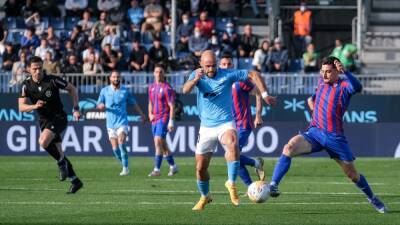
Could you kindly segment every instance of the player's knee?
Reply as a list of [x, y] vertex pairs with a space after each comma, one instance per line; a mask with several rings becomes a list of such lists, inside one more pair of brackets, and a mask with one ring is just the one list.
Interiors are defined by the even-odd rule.
[[49, 144], [49, 142], [44, 138], [39, 138], [38, 143], [39, 141], [39, 145], [43, 148], [47, 148]]
[[291, 157], [294, 155], [295, 151], [294, 145], [293, 142], [289, 142], [284, 146], [283, 153], [285, 155]]
[[237, 141], [237, 139], [236, 135], [232, 132], [228, 132], [224, 135], [222, 143], [227, 146], [235, 145]]

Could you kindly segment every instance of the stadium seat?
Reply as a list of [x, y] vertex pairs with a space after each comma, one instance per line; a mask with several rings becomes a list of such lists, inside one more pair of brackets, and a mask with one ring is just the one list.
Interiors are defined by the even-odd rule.
[[153, 40], [152, 34], [149, 32], [144, 32], [142, 35], [142, 43], [145, 44], [152, 44]]
[[169, 32], [161, 32], [161, 41], [164, 45], [166, 44], [170, 44], [171, 42], [171, 36]]
[[26, 27], [25, 21], [23, 17], [16, 17], [16, 25], [18, 29], [25, 29]]
[[17, 24], [16, 19], [15, 17], [7, 17], [6, 22], [8, 30], [9, 29], [15, 29], [17, 28]]
[[11, 32], [12, 34], [12, 42], [15, 44], [20, 44], [22, 38], [24, 34], [24, 31], [20, 30], [16, 30]]
[[221, 32], [225, 31], [226, 27], [226, 24], [231, 21], [229, 18], [218, 18], [216, 19], [216, 23], [215, 27], [217, 31]]
[[54, 17], [50, 18], [50, 25], [56, 30], [60, 30], [65, 29], [64, 19], [59, 17]]
[[78, 23], [80, 19], [77, 17], [67, 17], [66, 22], [66, 29], [71, 30], [72, 30], [73, 27]]
[[239, 58], [238, 61], [238, 69], [245, 69], [247, 70], [252, 69], [252, 58]]

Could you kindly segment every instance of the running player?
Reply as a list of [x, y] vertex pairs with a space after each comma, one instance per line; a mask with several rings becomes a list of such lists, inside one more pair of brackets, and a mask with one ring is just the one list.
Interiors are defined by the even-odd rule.
[[[241, 82], [235, 82], [232, 86], [232, 93], [233, 103], [232, 110], [236, 125], [238, 136], [239, 151], [241, 152], [243, 147], [247, 144], [248, 140], [253, 128], [264, 123], [261, 116], [262, 106], [262, 99], [260, 94], [254, 84], [248, 80]], [[263, 167], [264, 162], [261, 157], [254, 159], [241, 154], [240, 155], [240, 166], [238, 174], [246, 186], [250, 186], [252, 180], [246, 167], [247, 166], [251, 166], [256, 168], [256, 172], [259, 180], [264, 180], [265, 178]], [[220, 59], [219, 66], [222, 69], [230, 69], [234, 67], [231, 55], [227, 54], [223, 54]], [[250, 93], [256, 96], [256, 113], [255, 120], [252, 119], [249, 97]]]
[[[67, 128], [67, 116], [63, 109], [63, 105], [59, 95], [59, 89], [65, 89], [71, 97], [73, 102], [73, 115], [76, 120], [79, 120], [80, 115], [78, 103], [79, 101], [77, 90], [73, 85], [57, 76], [50, 75], [46, 75], [43, 70], [43, 62], [41, 58], [33, 55], [28, 62], [28, 72], [31, 74], [23, 81], [21, 94], [18, 100], [19, 110], [23, 112], [37, 111], [39, 118], [39, 124], [41, 132], [39, 139], [39, 145], [43, 148], [57, 161], [59, 169], [59, 180], [64, 181], [68, 177], [71, 181], [71, 185], [68, 194], [73, 194], [83, 187], [83, 183], [76, 175], [71, 163], [61, 148], [61, 133]], [[31, 104], [28, 104], [28, 99], [30, 100]]]
[[[329, 57], [324, 60], [320, 71], [321, 77], [318, 82], [315, 94], [310, 97], [308, 101], [310, 107], [313, 112], [312, 120], [309, 127], [304, 133], [294, 136], [284, 147], [283, 152], [278, 162], [275, 167], [270, 185], [270, 196], [275, 197], [280, 195], [278, 188], [279, 183], [290, 167], [291, 159], [296, 156], [320, 151], [325, 149], [328, 153], [340, 166], [349, 179], [366, 195], [368, 200], [377, 211], [381, 213], [385, 213], [386, 209], [384, 205], [373, 193], [366, 179], [363, 175], [359, 174], [355, 167], [354, 162], [355, 159], [350, 149], [343, 131], [343, 116], [350, 102], [351, 97], [362, 90], [362, 86], [358, 79], [349, 72], [344, 70], [342, 63], [336, 57]], [[339, 73], [345, 73], [345, 78], [339, 77]]]
[[227, 161], [228, 179], [225, 185], [229, 192], [232, 204], [236, 206], [240, 204], [236, 186], [236, 182], [238, 171], [240, 166], [239, 159], [239, 153], [237, 135], [231, 108], [233, 104], [232, 99], [232, 85], [238, 81], [245, 81], [249, 79], [254, 83], [261, 92], [263, 97], [267, 104], [275, 104], [276, 100], [275, 97], [268, 96], [264, 82], [258, 72], [248, 72], [244, 70], [217, 69], [216, 58], [214, 52], [207, 50], [202, 53], [200, 61], [201, 68], [192, 72], [188, 80], [183, 87], [183, 93], [189, 93], [197, 86], [197, 105], [201, 122], [198, 141], [196, 147], [196, 171], [198, 188], [201, 195], [199, 202], [194, 206], [192, 210], [203, 210], [206, 204], [212, 201], [209, 191], [209, 177], [208, 168], [212, 154], [216, 148], [219, 141], [225, 149], [225, 157]]
[[174, 127], [175, 108], [174, 104], [175, 100], [175, 92], [165, 78], [165, 73], [164, 68], [160, 65], [156, 65], [153, 72], [154, 78], [154, 83], [150, 85], [148, 89], [149, 97], [148, 112], [149, 119], [152, 124], [152, 132], [154, 139], [155, 149], [154, 168], [148, 176], [160, 176], [160, 168], [162, 163], [163, 157], [165, 157], [170, 167], [168, 174], [168, 176], [172, 176], [178, 172], [178, 168], [174, 161], [173, 156], [166, 142], [166, 138], [167, 132], [173, 131]]
[[114, 156], [119, 160], [122, 165], [122, 171], [120, 172], [120, 176], [125, 176], [130, 173], [129, 169], [128, 154], [126, 147], [126, 139], [128, 132], [127, 104], [133, 105], [135, 109], [141, 116], [143, 123], [146, 119], [145, 115], [127, 88], [121, 84], [121, 74], [115, 70], [111, 72], [109, 79], [110, 81], [110, 85], [103, 88], [100, 93], [97, 103], [97, 109], [106, 111], [106, 124], [109, 138], [112, 148]]

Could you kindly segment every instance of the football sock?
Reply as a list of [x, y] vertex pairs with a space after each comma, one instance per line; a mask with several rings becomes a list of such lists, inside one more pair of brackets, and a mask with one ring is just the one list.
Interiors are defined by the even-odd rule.
[[255, 159], [242, 155], [240, 155], [240, 165], [248, 165], [254, 167], [255, 167], [256, 161]]
[[279, 160], [275, 166], [271, 182], [271, 184], [275, 185], [279, 185], [280, 182], [284, 175], [286, 174], [290, 167], [291, 163], [291, 158], [287, 156], [282, 154], [279, 159]]
[[116, 159], [122, 163], [121, 152], [119, 148], [115, 148], [117, 149], [113, 149], [113, 153]]
[[45, 149], [48, 153], [50, 155], [58, 162], [62, 159], [61, 158], [60, 152], [59, 152], [57, 147], [54, 141], [52, 141]]
[[200, 193], [203, 197], [206, 197], [208, 195], [209, 191], [209, 180], [204, 181], [198, 180], [197, 183], [198, 189]]
[[166, 159], [168, 163], [170, 166], [174, 166], [175, 164], [174, 159], [171, 153], [170, 155], [166, 156]]
[[227, 162], [228, 178], [229, 181], [233, 183], [235, 183], [237, 178], [238, 173], [240, 165], [240, 162], [238, 161], [229, 161], [231, 162]]
[[123, 167], [126, 167], [127, 169], [128, 165], [128, 152], [127, 152], [125, 144], [119, 144], [120, 153], [121, 155], [121, 159]]
[[159, 171], [162, 163], [163, 157], [162, 155], [155, 155], [154, 162], [155, 160], [155, 167], [154, 169]]
[[356, 183], [355, 183], [358, 188], [366, 194], [369, 199], [372, 199], [374, 195], [367, 181], [364, 176], [360, 174], [360, 178], [358, 182]]
[[246, 167], [240, 162], [240, 165], [238, 173], [243, 182], [246, 186], [249, 186], [252, 182], [252, 180]]
[[74, 177], [76, 177], [76, 175], [72, 165], [68, 158], [65, 156], [64, 155], [64, 160], [67, 162], [68, 176], [70, 179]]

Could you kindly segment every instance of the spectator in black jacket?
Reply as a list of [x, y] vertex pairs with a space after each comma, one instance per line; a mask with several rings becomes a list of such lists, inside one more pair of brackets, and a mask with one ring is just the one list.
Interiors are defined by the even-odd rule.
[[168, 58], [169, 56], [167, 48], [164, 47], [161, 43], [160, 39], [157, 36], [153, 41], [153, 46], [150, 48], [149, 53], [150, 65], [149, 71], [153, 71], [155, 65], [160, 64], [164, 66], [164, 68], [167, 68], [169, 66], [168, 63]]

